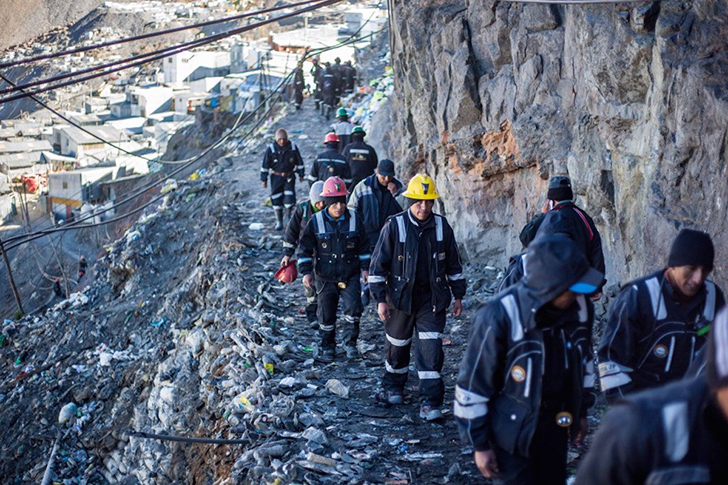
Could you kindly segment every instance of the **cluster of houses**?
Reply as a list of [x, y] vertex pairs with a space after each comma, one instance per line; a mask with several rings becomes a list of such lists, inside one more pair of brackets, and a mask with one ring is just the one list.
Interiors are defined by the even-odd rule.
[[[109, 203], [134, 179], [161, 168], [160, 164], [151, 162], [164, 156], [167, 143], [175, 132], [195, 122], [195, 114], [201, 110], [223, 110], [236, 114], [254, 111], [262, 98], [281, 83], [307, 50], [334, 43], [343, 32], [357, 29], [374, 9], [347, 13], [347, 23], [344, 27], [310, 26], [275, 34], [256, 40], [245, 40], [239, 37], [226, 38], [197, 51], [186, 51], [164, 59], [160, 69], [142, 76], [139, 71], [129, 75], [110, 75], [99, 88], [79, 102], [73, 111], [61, 111], [71, 124], [46, 109], [28, 114], [18, 119], [0, 120], [0, 222], [18, 210], [21, 199], [37, 197], [43, 210], [57, 222], [67, 221]], [[353, 48], [350, 52], [332, 51], [321, 56], [322, 62], [336, 57], [350, 58]], [[380, 12], [375, 23], [366, 28], [373, 29], [384, 23], [384, 14]], [[124, 4], [106, 3], [109, 8], [132, 8]], [[155, 2], [146, 2], [160, 10], [159, 16], [167, 12]], [[109, 39], [92, 36], [84, 42], [96, 42]], [[95, 63], [88, 57], [86, 67]], [[114, 212], [107, 212], [104, 217], [112, 217]], [[191, 10], [186, 14], [197, 15], [197, 11]]]

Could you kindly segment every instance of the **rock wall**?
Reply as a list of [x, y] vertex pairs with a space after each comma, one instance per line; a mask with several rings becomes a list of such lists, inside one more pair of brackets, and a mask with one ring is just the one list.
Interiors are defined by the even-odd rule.
[[725, 283], [728, 245], [726, 149], [728, 145], [728, 3], [723, 0], [666, 1], [616, 5], [537, 5], [484, 0], [389, 0], [392, 58], [396, 80], [390, 153], [407, 175], [424, 169], [433, 175], [443, 196], [441, 211], [454, 221], [455, 229], [469, 259], [503, 265], [509, 254], [519, 251], [518, 231], [543, 205], [549, 175], [566, 174], [572, 177], [578, 201], [595, 218], [604, 241], [610, 281], [623, 281], [664, 264], [671, 241], [681, 227], [695, 227], [712, 233], [717, 245], [716, 280]]

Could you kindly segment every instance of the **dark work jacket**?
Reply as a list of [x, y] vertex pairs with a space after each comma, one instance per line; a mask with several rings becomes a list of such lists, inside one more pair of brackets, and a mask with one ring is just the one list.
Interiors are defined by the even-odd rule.
[[510, 258], [508, 267], [507, 267], [503, 278], [498, 287], [497, 292], [503, 291], [521, 280], [526, 274], [526, 269], [525, 267], [527, 251], [515, 255]]
[[321, 78], [321, 83], [320, 87], [324, 101], [332, 106], [335, 100], [336, 92], [336, 80], [331, 66], [324, 69]]
[[356, 140], [346, 145], [342, 153], [346, 160], [350, 168], [352, 181], [351, 186], [353, 189], [361, 181], [374, 174], [378, 164], [378, 157], [374, 148], [360, 140]]
[[353, 130], [354, 126], [351, 122], [347, 121], [338, 121], [337, 123], [333, 124], [331, 128], [336, 134], [339, 139], [338, 147], [338, 151], [343, 154], [345, 147], [349, 145], [351, 140], [351, 134]]
[[307, 223], [300, 241], [298, 265], [300, 270], [303, 275], [314, 273], [317, 281], [344, 282], [357, 275], [360, 270], [367, 270], [369, 265], [371, 256], [367, 237], [362, 224], [354, 211], [348, 210], [337, 223], [328, 214], [327, 210], [323, 210], [316, 213]]
[[343, 90], [343, 65], [335, 63], [330, 66], [331, 72], [333, 74], [335, 82], [335, 92], [338, 97]]
[[[369, 284], [371, 293], [378, 302], [388, 302], [393, 308], [406, 313], [412, 313], [413, 290], [418, 256], [417, 224], [411, 211], [407, 210], [388, 219], [384, 225], [372, 256], [370, 268]], [[429, 224], [424, 230], [421, 237], [427, 237], [431, 250], [430, 283], [433, 313], [443, 311], [449, 306], [452, 297], [462, 299], [466, 292], [467, 282], [464, 275], [457, 246], [451, 226], [443, 216], [434, 214]]]
[[672, 289], [661, 270], [653, 274], [625, 285], [611, 306], [604, 334], [598, 349], [600, 382], [602, 390], [614, 398], [629, 392], [658, 386], [684, 377], [696, 354], [707, 342], [707, 332], [717, 312], [725, 305], [723, 293], [713, 282], [706, 280], [704, 287], [686, 307], [681, 305], [673, 295]]
[[[536, 312], [551, 300], [538, 301], [522, 281], [505, 291], [497, 295], [477, 311], [471, 328], [466, 351], [462, 361], [455, 391], [455, 414], [462, 439], [476, 450], [489, 450], [495, 443], [509, 453], [528, 457], [530, 444], [537, 426], [542, 398], [545, 352], [560, 352], [567, 355], [565, 369], [549, 369], [547, 374], [554, 375], [560, 372], [570, 373], [570, 378], [566, 380], [570, 391], [561, 397], [567, 411], [573, 414], [572, 434], [578, 431], [580, 419], [595, 402], [594, 385], [594, 360], [591, 348], [591, 333], [593, 321], [593, 304], [581, 294], [570, 308], [557, 313], [558, 321], [549, 320], [549, 330], [543, 330], [536, 325]], [[555, 348], [544, 348], [543, 334], [547, 331], [554, 332], [555, 338], [549, 340]]]
[[262, 181], [267, 181], [270, 172], [291, 173], [296, 172], [301, 179], [304, 175], [304, 164], [300, 153], [296, 145], [290, 141], [284, 147], [280, 147], [277, 143], [270, 144], [266, 149], [260, 173], [260, 177]]
[[344, 75], [343, 78], [344, 90], [350, 92], [354, 89], [356, 82], [357, 78], [357, 74], [356, 69], [352, 66], [348, 66], [344, 65], [343, 70]]
[[577, 243], [592, 267], [605, 275], [605, 265], [601, 242], [601, 237], [592, 219], [586, 212], [578, 208], [572, 201], [568, 200], [559, 202], [551, 211], [547, 213], [535, 237], [552, 234], [564, 234]]
[[728, 484], [728, 423], [720, 412], [704, 378], [698, 378], [680, 381], [660, 388], [634, 394], [616, 404], [604, 417], [588, 453], [581, 464], [576, 477], [576, 485], [636, 485], [649, 484], [672, 485], [695, 484]]
[[324, 181], [333, 176], [340, 176], [348, 186], [351, 182], [351, 176], [349, 167], [345, 159], [336, 149], [331, 146], [327, 145], [327, 149], [318, 155], [312, 166], [308, 178], [310, 185], [318, 181]]
[[[389, 217], [400, 213], [403, 209], [388, 189], [380, 185], [375, 174], [358, 183], [353, 190], [349, 198], [348, 206], [352, 209], [356, 210], [361, 215], [365, 229], [368, 235], [372, 250], [376, 244], [383, 226], [385, 222]], [[400, 192], [403, 186], [401, 181], [393, 179]]]
[[283, 241], [284, 255], [291, 257], [295, 252], [303, 233], [303, 230], [315, 211], [309, 200], [298, 204], [288, 223]]
[[320, 88], [321, 82], [322, 84], [322, 80], [324, 69], [319, 65], [321, 64], [316, 64], [311, 68], [310, 73], [313, 78], [315, 83], [317, 87], [317, 89]]

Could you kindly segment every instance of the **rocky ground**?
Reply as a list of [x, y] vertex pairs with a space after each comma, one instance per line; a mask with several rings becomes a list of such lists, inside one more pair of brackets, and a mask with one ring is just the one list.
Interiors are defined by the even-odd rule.
[[[301, 282], [284, 286], [272, 278], [281, 257], [281, 232], [273, 231], [273, 211], [264, 205], [266, 191], [261, 188], [258, 176], [263, 149], [277, 127], [286, 127], [310, 167], [329, 125], [313, 110], [310, 98], [299, 112], [289, 109], [246, 149], [232, 147], [196, 175], [181, 180], [160, 206], [147, 212], [91, 269], [89, 285], [41, 315], [3, 324], [0, 351], [0, 474], [11, 483], [40, 483], [55, 441], [60, 445], [51, 469], [54, 483], [197, 484], [247, 483], [252, 484], [333, 483], [380, 484], [485, 483], [472, 463], [472, 450], [460, 445], [451, 408], [455, 380], [474, 310], [491, 295], [500, 271], [489, 266], [466, 266], [469, 284], [463, 317], [448, 319], [445, 342], [446, 419], [437, 423], [423, 423], [418, 416], [416, 372], [411, 367], [405, 405], [385, 408], [374, 401], [383, 369], [384, 330], [370, 305], [363, 317], [358, 359], [348, 360], [341, 354], [331, 365], [315, 361], [317, 336], [305, 320]], [[232, 440], [236, 443], [206, 444], [150, 439], [147, 434]], [[301, 199], [307, 192], [307, 183], [297, 189]]]
[[[449, 405], [473, 310], [486, 298], [499, 272], [495, 268], [469, 269], [470, 288], [463, 317], [448, 320], [445, 373], [448, 408], [444, 422], [424, 424], [418, 418], [416, 375], [412, 368], [405, 406], [382, 408], [374, 400], [383, 366], [384, 334], [371, 306], [363, 317], [359, 359], [349, 361], [341, 354], [333, 364], [323, 365], [313, 359], [317, 338], [302, 313], [303, 297], [300, 283], [282, 286], [272, 277], [281, 256], [281, 233], [272, 230], [273, 212], [261, 203], [266, 195], [258, 180], [259, 165], [265, 144], [278, 126], [286, 126], [310, 166], [328, 126], [307, 100], [302, 111], [288, 114], [242, 154], [218, 158], [197, 180], [182, 180], [157, 209], [147, 212], [92, 269], [92, 283], [42, 315], [3, 325], [4, 340], [0, 352], [0, 474], [13, 483], [40, 483], [55, 439], [60, 436], [58, 452], [52, 468], [56, 483], [478, 483], [477, 472], [471, 463], [470, 450], [460, 446]], [[130, 435], [134, 431], [181, 436], [245, 440], [244, 444], [212, 445], [153, 440]], [[303, 198], [308, 184], [297, 191]]]

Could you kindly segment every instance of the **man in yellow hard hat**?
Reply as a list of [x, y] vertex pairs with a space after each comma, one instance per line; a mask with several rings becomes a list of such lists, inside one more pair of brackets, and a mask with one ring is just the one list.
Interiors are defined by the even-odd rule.
[[369, 281], [371, 292], [378, 303], [378, 313], [385, 326], [386, 333], [385, 352], [385, 371], [382, 382], [383, 391], [378, 395], [379, 400], [391, 404], [401, 404], [409, 366], [411, 341], [416, 338], [415, 358], [419, 380], [420, 417], [428, 421], [442, 418], [440, 409], [444, 395], [444, 384], [440, 373], [443, 365], [442, 333], [446, 323], [446, 311], [454, 296], [453, 315], [458, 317], [462, 311], [462, 300], [466, 291], [466, 282], [452, 228], [444, 217], [433, 213], [434, 202], [439, 196], [432, 178], [424, 174], [418, 174], [409, 183], [404, 196], [410, 200], [411, 208], [390, 218], [384, 226], [372, 256]]

